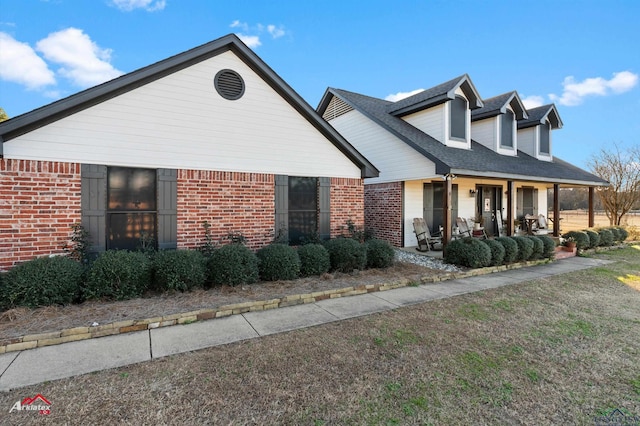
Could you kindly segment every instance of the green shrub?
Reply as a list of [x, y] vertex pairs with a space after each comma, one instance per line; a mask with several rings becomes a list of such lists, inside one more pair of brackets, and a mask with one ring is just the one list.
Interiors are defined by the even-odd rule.
[[300, 274], [300, 268], [301, 264], [296, 249], [288, 245], [275, 243], [263, 247], [256, 253], [259, 260], [259, 275], [261, 279], [265, 281], [288, 280], [292, 280], [298, 278]]
[[488, 245], [484, 243], [480, 240], [475, 238], [465, 238], [452, 241], [446, 245], [444, 252], [444, 262], [474, 268], [489, 266], [492, 259], [492, 255], [491, 250]]
[[534, 260], [541, 259], [543, 256], [544, 249], [544, 245], [542, 241], [536, 236], [528, 236], [524, 238], [528, 238], [533, 243], [532, 252], [528, 260]]
[[3, 274], [2, 282], [0, 282], [0, 307], [7, 309], [19, 306], [32, 307], [69, 304], [77, 300], [80, 294], [83, 273], [83, 269], [80, 263], [63, 256], [44, 257], [31, 260], [16, 266], [8, 272]]
[[614, 241], [614, 237], [612, 232], [608, 229], [604, 228], [603, 229], [599, 229], [598, 231], [600, 238], [600, 246], [609, 246], [613, 245]]
[[125, 300], [141, 296], [149, 287], [151, 282], [152, 262], [144, 252], [130, 252], [122, 250], [109, 250], [99, 255], [91, 266], [84, 291], [87, 299], [98, 299], [102, 298], [120, 300]]
[[570, 231], [562, 235], [563, 238], [567, 238], [571, 237], [575, 240], [578, 251], [584, 250], [589, 247], [590, 242], [589, 237], [585, 232], [581, 231]]
[[193, 250], [161, 250], [155, 255], [153, 260], [154, 282], [155, 289], [162, 291], [189, 291], [195, 288], [203, 287], [207, 278], [206, 259], [202, 252]]
[[391, 245], [391, 244], [384, 240], [372, 238], [366, 241], [365, 243], [367, 251], [367, 268], [386, 268], [393, 265], [395, 257], [395, 251]]
[[224, 246], [214, 251], [211, 255], [209, 263], [209, 276], [213, 284], [227, 284], [233, 286], [241, 284], [249, 284], [258, 281], [259, 274], [258, 263], [258, 259], [254, 253], [242, 244], [238, 243], [233, 243]]
[[329, 271], [331, 266], [329, 253], [323, 245], [319, 244], [306, 244], [297, 248], [301, 264], [300, 267], [300, 274], [305, 277], [308, 276], [321, 275]]
[[365, 245], [351, 238], [337, 238], [325, 242], [325, 247], [329, 253], [331, 266], [331, 270], [342, 272], [351, 272], [354, 270], [364, 270], [367, 264], [367, 250]]
[[509, 237], [499, 237], [494, 240], [502, 244], [505, 249], [504, 263], [511, 263], [516, 261], [518, 257], [518, 245], [515, 240]]
[[624, 228], [619, 226], [615, 226], [610, 228], [611, 230], [615, 229], [617, 232], [617, 236], [614, 232], [614, 235], [615, 241], [619, 242], [623, 242], [627, 239], [629, 235], [628, 231]]
[[594, 248], [599, 246], [600, 240], [600, 235], [596, 232], [592, 230], [585, 230], [582, 232], [585, 232], [589, 238], [589, 244], [588, 248]]
[[527, 261], [531, 256], [533, 252], [534, 244], [530, 239], [524, 236], [513, 236], [509, 238], [514, 240], [518, 246], [518, 252], [517, 261]]
[[556, 244], [554, 240], [550, 237], [545, 235], [537, 236], [537, 238], [540, 239], [543, 244], [543, 250], [542, 257], [544, 258], [553, 259], [555, 256], [555, 252]]
[[492, 240], [486, 239], [488, 240], [482, 240], [490, 249], [491, 253], [491, 257], [490, 266], [497, 266], [503, 264], [506, 250], [502, 244], [498, 241]]
[[605, 228], [607, 229], [612, 233], [614, 242], [616, 242], [620, 241], [621, 236], [618, 228], [614, 226], [613, 226]]

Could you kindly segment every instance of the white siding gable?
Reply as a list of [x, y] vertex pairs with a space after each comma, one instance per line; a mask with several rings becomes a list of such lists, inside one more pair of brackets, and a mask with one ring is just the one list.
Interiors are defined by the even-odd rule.
[[[540, 153], [539, 147], [540, 145], [540, 130], [542, 126], [537, 125], [524, 129], [518, 130], [517, 134], [518, 142], [518, 149], [535, 158], [542, 161], [553, 161], [553, 155], [549, 154]], [[550, 131], [549, 138], [549, 151], [552, 152], [552, 131]]]
[[445, 104], [441, 104], [403, 117], [401, 118], [418, 129], [434, 138], [444, 144], [445, 132]]
[[[7, 158], [44, 160], [156, 168], [175, 168], [268, 173], [308, 176], [361, 177], [360, 169], [343, 154], [250, 68], [232, 52], [228, 51], [211, 58], [6, 142], [4, 146], [4, 154]], [[246, 87], [243, 97], [234, 101], [225, 100], [214, 90], [213, 79], [217, 72], [227, 68], [238, 72], [244, 80]]]
[[498, 150], [497, 149], [498, 128], [497, 121], [497, 117], [492, 117], [474, 122], [471, 123], [471, 136], [473, 140], [494, 151]]
[[435, 164], [421, 154], [358, 111], [354, 110], [338, 117], [329, 122], [344, 138], [381, 171], [378, 178], [366, 179], [368, 184], [409, 180], [435, 176]]

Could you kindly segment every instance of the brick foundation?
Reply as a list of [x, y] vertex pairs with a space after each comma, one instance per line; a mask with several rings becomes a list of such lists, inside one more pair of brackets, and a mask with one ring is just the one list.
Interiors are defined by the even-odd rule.
[[375, 237], [385, 240], [397, 247], [402, 247], [403, 243], [402, 226], [403, 222], [402, 215], [403, 208], [402, 203], [402, 182], [393, 182], [391, 183], [375, 184], [365, 185], [364, 195], [365, 203], [365, 228], [372, 231]]
[[0, 159], [0, 270], [6, 270], [18, 263], [40, 256], [63, 253], [62, 247], [69, 241], [72, 224], [80, 221], [80, 164], [70, 163], [4, 159]]
[[206, 220], [211, 226], [210, 231], [215, 243], [223, 240], [231, 233], [241, 233], [247, 240], [247, 246], [256, 249], [272, 241], [274, 235], [275, 221], [274, 211], [275, 207], [275, 192], [274, 175], [266, 174], [187, 170], [179, 170], [177, 178], [177, 220], [178, 248], [197, 248], [204, 242], [204, 229], [201, 224]]

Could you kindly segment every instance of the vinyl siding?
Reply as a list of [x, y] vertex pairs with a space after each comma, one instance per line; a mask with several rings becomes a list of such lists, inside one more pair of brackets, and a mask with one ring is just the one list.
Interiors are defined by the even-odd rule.
[[410, 247], [417, 246], [417, 240], [413, 226], [413, 218], [419, 217], [423, 217], [423, 181], [411, 181], [405, 182], [404, 191], [404, 247]]
[[[228, 51], [131, 91], [16, 138], [4, 144], [4, 154], [7, 158], [44, 160], [116, 165], [134, 167], [234, 171], [308, 176], [361, 177], [360, 169], [348, 159], [289, 104], [234, 54]], [[244, 95], [240, 100], [230, 101], [222, 98], [214, 89], [213, 80], [218, 71], [227, 68], [234, 70], [242, 76], [247, 86]]]
[[532, 127], [520, 130], [517, 131], [518, 149], [523, 152], [531, 156], [536, 157], [537, 146], [536, 139], [537, 130], [537, 126]]
[[445, 130], [444, 126], [445, 120], [445, 104], [441, 104], [431, 108], [402, 117], [402, 119], [444, 144]]
[[435, 164], [413, 149], [403, 141], [397, 138], [359, 112], [354, 110], [328, 122], [352, 145], [380, 170], [380, 177], [367, 179], [366, 184], [393, 182], [430, 177], [435, 176]]
[[492, 117], [471, 123], [471, 136], [473, 140], [494, 151], [497, 149], [497, 117]]

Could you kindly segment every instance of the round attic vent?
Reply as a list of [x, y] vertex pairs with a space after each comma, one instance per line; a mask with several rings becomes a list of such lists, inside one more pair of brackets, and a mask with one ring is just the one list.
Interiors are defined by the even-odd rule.
[[245, 88], [244, 82], [241, 76], [235, 71], [228, 69], [224, 69], [217, 73], [214, 79], [214, 86], [219, 95], [228, 100], [237, 100], [243, 96]]

